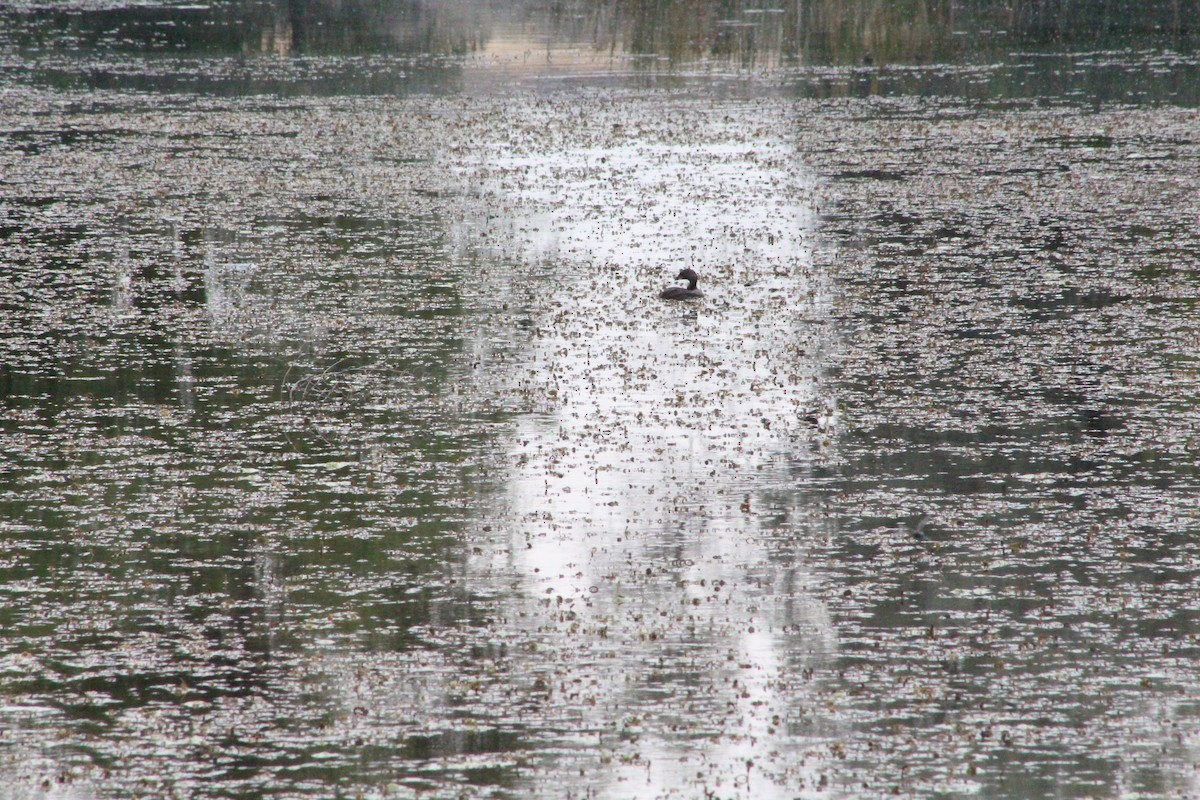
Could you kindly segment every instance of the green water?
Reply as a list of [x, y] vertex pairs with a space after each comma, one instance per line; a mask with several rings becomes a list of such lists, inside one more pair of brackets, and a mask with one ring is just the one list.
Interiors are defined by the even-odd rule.
[[[0, 11], [0, 765], [4, 797], [1196, 797], [1198, 408], [1194, 341], [1200, 206], [1193, 33], [1169, 6], [1102, 5], [1075, 16], [1017, 3], [1001, 27], [994, 8], [907, 4], [495, 6], [464, 2], [431, 7], [403, 3], [11, 6]], [[700, 272], [704, 300], [672, 305], [657, 297], [684, 265]]]

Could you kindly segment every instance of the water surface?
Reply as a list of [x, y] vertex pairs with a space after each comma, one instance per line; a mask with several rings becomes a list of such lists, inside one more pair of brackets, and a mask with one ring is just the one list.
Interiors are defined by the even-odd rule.
[[[955, 57], [956, 31], [870, 49], [851, 37], [801, 49], [789, 17], [756, 7], [692, 20], [698, 39], [668, 17], [486, 16], [467, 3], [419, 18], [399, 3], [336, 27], [317, 3], [303, 32], [270, 5], [132, 9], [101, 3], [62, 16], [6, 10], [0, 167], [0, 398], [1, 767], [8, 797], [391, 797], [1194, 797], [1196, 753], [1197, 374], [1193, 352], [1199, 207], [1194, 68], [1177, 30], [1136, 48], [978, 33], [995, 48], [987, 61]], [[656, 296], [683, 265], [702, 273], [703, 301], [665, 305]]]

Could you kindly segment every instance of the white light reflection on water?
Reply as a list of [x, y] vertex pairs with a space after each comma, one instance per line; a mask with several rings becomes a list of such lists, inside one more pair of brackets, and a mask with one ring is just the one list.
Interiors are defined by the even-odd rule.
[[[822, 785], [812, 725], [796, 726], [815, 699], [800, 675], [833, 652], [835, 636], [804, 565], [805, 512], [784, 501], [773, 509], [796, 540], [781, 553], [759, 507], [789, 492], [817, 444], [803, 419], [826, 402], [817, 385], [817, 324], [823, 297], [804, 239], [811, 226], [810, 183], [783, 142], [755, 134], [753, 115], [738, 123], [691, 109], [649, 124], [630, 118], [634, 111], [541, 108], [527, 110], [530, 130], [553, 131], [546, 148], [529, 141], [494, 149], [478, 169], [488, 174], [488, 205], [511, 210], [483, 239], [505, 230], [519, 261], [554, 264], [568, 277], [535, 303], [530, 357], [518, 368], [496, 365], [488, 373], [504, 392], [524, 393], [536, 410], [519, 421], [508, 457], [507, 495], [481, 519], [469, 580], [494, 585], [506, 622], [504, 635], [529, 644], [523, 670], [550, 694], [552, 725], [588, 748], [572, 758], [573, 785], [608, 796], [659, 797], [705, 789], [747, 797], [793, 796]], [[701, 273], [705, 299], [691, 304], [665, 304], [656, 296], [684, 265]], [[687, 128], [686, 142], [670, 133], [678, 124]]]

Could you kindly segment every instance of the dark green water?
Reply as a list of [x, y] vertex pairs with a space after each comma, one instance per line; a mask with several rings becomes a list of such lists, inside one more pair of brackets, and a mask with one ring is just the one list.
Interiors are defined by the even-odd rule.
[[[0, 784], [2, 797], [1079, 797], [1196, 797], [1200, 415], [1195, 343], [1200, 218], [1197, 65], [1186, 6], [1101, 4], [1073, 16], [1048, 4], [1013, 4], [1004, 26], [991, 5], [894, 4], [509, 6], [467, 3], [104, 4], [0, 8]], [[657, 297], [683, 265], [702, 273], [703, 301], [668, 305]]]

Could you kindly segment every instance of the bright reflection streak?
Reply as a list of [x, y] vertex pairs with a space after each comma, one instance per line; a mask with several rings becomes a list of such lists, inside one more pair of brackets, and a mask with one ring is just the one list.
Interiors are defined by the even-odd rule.
[[[756, 139], [750, 128], [724, 119], [678, 140], [615, 135], [611, 143], [498, 152], [482, 167], [493, 177], [488, 196], [513, 211], [507, 230], [524, 262], [553, 262], [564, 272], [583, 272], [534, 304], [540, 311], [526, 366], [499, 377], [505, 391], [527, 394], [540, 412], [524, 416], [513, 438], [507, 496], [494, 516], [499, 538], [471, 567], [508, 596], [505, 618], [539, 643], [526, 668], [562, 696], [561, 724], [600, 750], [581, 781], [605, 797], [662, 797], [691, 786], [747, 797], [792, 797], [817, 787], [816, 769], [805, 766], [804, 740], [787, 732], [789, 715], [808, 704], [795, 675], [834, 647], [827, 613], [805, 588], [812, 583], [793, 552], [784, 561], [766, 549], [759, 506], [769, 494], [791, 491], [798, 455], [808, 445], [804, 410], [825, 404], [816, 387], [810, 325], [821, 304], [804, 238], [811, 225], [806, 180], [785, 145]], [[707, 296], [697, 303], [665, 303], [656, 296], [684, 265], [697, 269]], [[569, 120], [580, 130], [625, 130], [602, 113], [597, 119]], [[550, 116], [529, 122], [553, 131], [564, 120]]]

